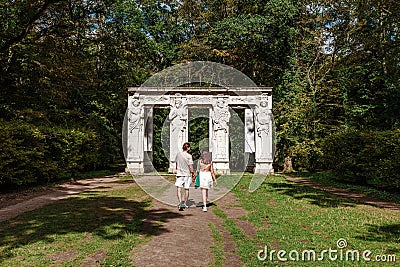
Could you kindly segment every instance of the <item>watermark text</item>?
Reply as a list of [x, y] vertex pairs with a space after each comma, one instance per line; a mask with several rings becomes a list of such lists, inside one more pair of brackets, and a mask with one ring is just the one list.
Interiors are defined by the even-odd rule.
[[373, 255], [373, 252], [369, 250], [365, 250], [361, 251], [352, 249], [346, 249], [347, 245], [347, 241], [342, 238], [337, 241], [337, 248], [330, 248], [318, 251], [312, 249], [302, 250], [303, 251], [293, 250], [288, 251], [286, 250], [269, 250], [267, 245], [265, 245], [264, 249], [258, 250], [257, 256], [258, 260], [263, 261], [279, 261], [283, 262], [288, 261], [322, 261], [326, 260], [333, 261], [350, 261], [355, 262], [363, 261], [367, 262], [371, 261], [382, 262], [396, 262], [396, 254], [383, 255], [381, 254]]

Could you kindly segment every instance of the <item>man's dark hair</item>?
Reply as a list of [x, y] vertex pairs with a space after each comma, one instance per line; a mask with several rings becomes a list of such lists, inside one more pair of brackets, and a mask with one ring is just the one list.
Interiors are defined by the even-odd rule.
[[186, 142], [183, 144], [183, 150], [186, 151], [190, 148], [190, 143]]

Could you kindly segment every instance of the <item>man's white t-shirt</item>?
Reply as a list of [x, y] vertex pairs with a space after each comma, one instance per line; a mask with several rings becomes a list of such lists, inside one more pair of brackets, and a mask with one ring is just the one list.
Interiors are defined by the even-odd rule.
[[177, 168], [177, 171], [176, 176], [191, 176], [191, 173], [189, 165], [192, 165], [193, 163], [192, 155], [191, 155], [185, 151], [181, 151], [177, 153], [175, 160]]

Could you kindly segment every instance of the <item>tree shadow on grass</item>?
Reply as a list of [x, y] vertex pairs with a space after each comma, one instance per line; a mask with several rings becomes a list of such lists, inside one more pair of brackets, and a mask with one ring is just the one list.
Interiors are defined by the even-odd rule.
[[390, 243], [388, 242], [400, 243], [400, 224], [390, 224], [376, 225], [368, 224], [367, 226], [368, 228], [366, 233], [362, 235], [357, 236], [357, 238], [364, 240], [381, 242]]
[[122, 197], [117, 197], [95, 196], [89, 195], [84, 198], [73, 198], [61, 200], [53, 204], [47, 205], [34, 211], [25, 213], [13, 219], [0, 223], [0, 262], [13, 256], [12, 250], [32, 243], [41, 242], [46, 242], [50, 243], [56, 241], [55, 238], [72, 233], [90, 233], [91, 235], [104, 240], [115, 240], [124, 238], [128, 235], [140, 235], [148, 236], [161, 235], [169, 231], [162, 225], [169, 220], [183, 216], [189, 216], [176, 212], [172, 212], [168, 209], [148, 209], [151, 203], [151, 200], [139, 201], [130, 200]]
[[269, 182], [267, 186], [271, 186], [274, 190], [279, 192], [280, 194], [284, 194], [292, 197], [295, 199], [304, 199], [308, 200], [311, 204], [316, 205], [323, 208], [346, 207], [355, 207], [356, 203], [348, 199], [341, 197], [335, 195], [329, 192], [299, 184], [287, 182], [279, 183], [281, 182]]
[[385, 253], [399, 253], [400, 251], [399, 245], [396, 248], [388, 244], [400, 244], [400, 224], [387, 224], [377, 225], [367, 224], [367, 231], [363, 233], [359, 233], [356, 238], [369, 241], [376, 242], [383, 242], [387, 251]]

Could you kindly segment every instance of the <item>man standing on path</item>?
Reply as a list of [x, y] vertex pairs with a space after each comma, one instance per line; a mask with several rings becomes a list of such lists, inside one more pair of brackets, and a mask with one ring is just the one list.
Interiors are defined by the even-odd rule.
[[[183, 151], [178, 152], [175, 159], [176, 165], [176, 180], [175, 184], [177, 188], [177, 195], [179, 203], [178, 206], [179, 210], [183, 210], [188, 207], [187, 204], [189, 197], [189, 188], [194, 176], [193, 164], [193, 160], [192, 156], [188, 152], [190, 149], [190, 144], [186, 142], [183, 145]], [[183, 186], [185, 189], [185, 199], [186, 200], [182, 201], [182, 190]]]

